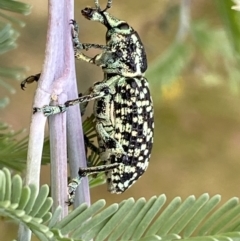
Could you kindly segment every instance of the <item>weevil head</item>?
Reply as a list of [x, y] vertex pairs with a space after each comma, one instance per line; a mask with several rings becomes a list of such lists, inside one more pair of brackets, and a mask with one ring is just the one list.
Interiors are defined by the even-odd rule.
[[106, 37], [106, 44], [110, 49], [106, 51], [99, 55], [95, 59], [95, 63], [103, 68], [104, 73], [114, 74], [113, 73], [127, 77], [132, 77], [139, 76], [143, 75], [147, 68], [147, 60], [145, 50], [140, 38], [137, 32], [125, 21], [117, 18], [109, 14], [106, 9], [102, 11], [100, 8], [90, 8], [88, 7], [82, 10], [82, 15], [89, 20], [96, 21], [101, 23], [106, 26], [107, 30]]
[[106, 26], [107, 29], [112, 33], [126, 34], [130, 34], [134, 31], [133, 28], [128, 25], [128, 23], [113, 16], [106, 11], [106, 9], [102, 11], [98, 8], [94, 8], [86, 7], [86, 8], [82, 10], [82, 15], [89, 20], [99, 22]]

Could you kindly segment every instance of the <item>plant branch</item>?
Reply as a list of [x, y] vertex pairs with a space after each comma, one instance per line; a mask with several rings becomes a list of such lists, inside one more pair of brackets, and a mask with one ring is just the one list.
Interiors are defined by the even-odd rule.
[[[73, 18], [73, 1], [69, 0], [49, 0], [49, 16], [45, 58], [43, 68], [36, 92], [33, 106], [40, 107], [46, 105], [48, 105], [51, 100], [58, 103], [64, 103], [70, 90], [68, 89], [70, 81], [74, 82], [74, 57], [71, 39], [71, 28], [68, 21]], [[53, 208], [55, 209], [59, 204], [63, 207], [63, 212], [61, 218], [67, 214], [67, 206], [65, 203], [67, 196], [67, 173], [66, 130], [66, 113], [56, 116], [50, 117], [49, 123], [51, 150], [51, 171], [52, 179], [51, 187], [54, 200]], [[46, 119], [42, 113], [37, 113], [32, 116], [32, 119], [30, 129], [27, 168], [25, 185], [34, 184], [39, 187], [40, 170], [44, 136], [44, 131]], [[30, 240], [31, 232], [22, 226], [19, 228], [19, 240]]]
[[179, 25], [178, 32], [176, 38], [177, 41], [179, 42], [183, 42], [185, 39], [189, 31], [190, 25], [190, 18], [191, 20], [190, 13], [190, 8], [191, 0], [181, 0], [180, 10], [180, 14]]
[[[79, 167], [86, 168], [86, 159], [84, 143], [81, 117], [80, 114], [80, 110], [78, 106], [74, 106], [68, 110], [67, 115], [67, 134], [68, 152], [70, 175], [71, 178], [75, 178], [78, 174]], [[90, 206], [90, 195], [88, 177], [85, 177], [81, 182], [76, 192], [74, 206], [75, 208], [81, 204], [86, 203]], [[77, 93], [77, 89], [76, 82], [72, 82], [71, 91], [68, 96], [70, 100], [76, 98]]]

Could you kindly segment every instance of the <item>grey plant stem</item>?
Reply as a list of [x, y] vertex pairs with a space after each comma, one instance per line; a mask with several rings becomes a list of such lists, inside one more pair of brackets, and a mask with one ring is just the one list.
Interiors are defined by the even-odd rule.
[[[69, 24], [70, 19], [73, 19], [73, 0], [49, 0], [48, 9], [49, 7], [49, 15], [47, 36], [46, 45], [45, 58], [41, 75], [35, 95], [33, 103], [33, 107], [41, 107], [45, 105], [60, 103], [64, 103], [68, 99], [77, 97], [76, 79], [75, 74], [74, 57], [71, 36], [71, 27]], [[86, 166], [86, 160], [84, 152], [84, 145], [82, 131], [81, 118], [78, 106], [71, 108], [65, 113], [49, 117], [50, 146], [51, 148], [51, 184], [52, 196], [54, 200], [53, 212], [58, 205], [62, 206], [63, 210], [61, 218], [67, 215], [68, 208], [65, 202], [67, 201], [67, 152], [66, 141], [68, 138], [68, 151], [72, 175], [76, 177], [76, 172], [79, 166]], [[32, 116], [30, 128], [26, 175], [25, 182], [26, 185], [33, 184], [39, 188], [40, 182], [40, 173], [44, 136], [45, 125], [47, 118], [41, 113], [37, 113]], [[19, 241], [30, 241], [31, 237], [31, 231], [21, 225], [19, 229], [18, 238]], [[85, 202], [90, 203], [88, 184], [86, 177], [81, 189], [85, 191], [81, 198], [81, 202]], [[76, 202], [80, 203], [79, 195]], [[73, 141], [77, 136], [77, 140]], [[66, 128], [66, 122], [68, 123]]]
[[181, 0], [179, 16], [179, 26], [178, 31], [176, 36], [176, 40], [179, 42], [183, 42], [186, 38], [189, 32], [190, 27], [191, 15], [191, 0]]
[[[84, 143], [81, 117], [80, 110], [79, 106], [74, 106], [69, 108], [67, 112], [67, 144], [68, 142], [67, 149], [69, 162], [70, 176], [71, 178], [75, 178], [78, 174], [79, 167], [83, 167], [83, 168], [87, 167], [86, 161], [85, 148]], [[88, 178], [84, 177], [81, 182], [77, 190], [75, 198], [74, 207], [76, 207], [85, 202], [90, 206], [90, 195]], [[75, 99], [77, 95], [77, 88], [76, 81], [72, 82], [71, 90], [68, 95], [68, 99]]]

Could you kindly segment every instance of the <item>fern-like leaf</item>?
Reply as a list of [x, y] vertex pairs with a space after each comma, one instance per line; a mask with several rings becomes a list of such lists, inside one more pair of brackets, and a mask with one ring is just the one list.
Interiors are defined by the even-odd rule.
[[35, 186], [27, 186], [23, 187], [22, 180], [20, 176], [16, 174], [12, 179], [10, 173], [8, 169], [4, 168], [3, 170], [0, 170], [0, 216], [7, 217], [16, 221], [23, 224], [32, 230], [33, 233], [37, 236], [45, 237], [45, 240], [49, 240], [53, 237], [53, 233], [48, 229], [50, 228], [42, 223], [50, 220], [52, 216], [50, 211], [49, 211], [52, 205], [52, 198], [48, 197], [49, 189], [47, 185], [43, 185], [38, 193]]
[[[22, 27], [26, 24], [14, 17], [4, 13], [3, 11], [0, 11], [0, 54], [5, 53], [17, 47], [16, 40], [19, 36], [19, 32], [14, 29], [10, 23], [16, 24]], [[6, 78], [14, 79], [18, 80], [23, 79], [25, 68], [17, 67], [6, 67], [0, 66], [0, 86], [5, 88], [11, 93], [15, 93], [15, 89], [6, 81]], [[29, 14], [31, 9], [31, 5], [17, 1], [13, 0], [0, 0], [0, 9], [14, 12], [22, 14]], [[6, 97], [0, 99], [0, 108], [4, 108], [9, 102], [9, 99]], [[6, 22], [7, 19], [7, 24]]]
[[7, 167], [18, 171], [22, 171], [24, 168], [26, 163], [27, 149], [28, 140], [27, 137], [23, 138], [22, 139], [17, 141], [18, 138], [19, 140], [19, 134], [22, 134], [23, 131], [15, 132], [9, 128], [8, 124], [2, 123], [0, 121], [0, 168], [5, 167]]
[[133, 197], [118, 204], [113, 204], [107, 207], [104, 200], [100, 200], [89, 207], [84, 203], [59, 222], [58, 219], [62, 208], [57, 208], [53, 214], [49, 211], [52, 205], [52, 199], [48, 197], [49, 189], [47, 185], [43, 185], [38, 192], [36, 186], [23, 186], [21, 177], [16, 175], [11, 178], [10, 172], [5, 168], [0, 171], [0, 216], [7, 217], [25, 225], [42, 241], [58, 240], [63, 241], [87, 241], [93, 239], [96, 241], [102, 241], [106, 240], [113, 241], [117, 240], [132, 241], [153, 241], [158, 240], [171, 241], [175, 240], [190, 241], [235, 241], [240, 240], [240, 207], [238, 198], [232, 198], [219, 207], [221, 199], [220, 195], [216, 195], [210, 198], [208, 194], [204, 194], [197, 198], [190, 196], [182, 202], [181, 197], [176, 197], [167, 205], [165, 195], [155, 196], [146, 201], [143, 197], [135, 201]]
[[60, 239], [63, 235], [71, 233], [70, 237], [74, 240], [82, 240], [87, 241], [93, 239], [97, 241], [110, 240], [112, 241], [117, 240], [168, 240], [168, 241], [177, 239], [185, 241], [196, 240], [201, 241], [212, 240], [216, 241], [227, 240], [240, 240], [240, 217], [239, 219], [240, 209], [239, 200], [234, 197], [217, 209], [221, 199], [219, 195], [213, 196], [211, 199], [208, 194], [204, 194], [197, 199], [193, 196], [188, 197], [186, 200], [182, 201], [180, 197], [175, 197], [165, 208], [166, 198], [164, 194], [158, 197], [152, 197], [148, 202], [143, 198], [136, 201], [132, 198], [124, 201], [119, 204], [114, 204], [100, 211], [105, 204], [103, 200], [97, 202], [88, 208], [84, 204], [79, 207], [55, 226], [56, 230], [61, 230], [61, 233], [54, 232]]

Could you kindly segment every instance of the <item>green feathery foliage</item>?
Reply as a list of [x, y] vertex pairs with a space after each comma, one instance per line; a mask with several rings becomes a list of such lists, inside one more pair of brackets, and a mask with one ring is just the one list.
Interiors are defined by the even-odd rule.
[[26, 164], [27, 149], [28, 143], [28, 139], [27, 137], [23, 138], [22, 139], [17, 141], [18, 136], [24, 131], [15, 132], [10, 129], [8, 125], [0, 122], [0, 168], [6, 167], [10, 168], [14, 170], [21, 171], [23, 170]]
[[[5, 13], [5, 11], [9, 11], [17, 13], [26, 15], [30, 13], [31, 7], [29, 4], [23, 3], [18, 1], [8, 0], [2, 0], [0, 3], [0, 9], [2, 9], [0, 12], [0, 53], [1, 55], [17, 47], [16, 41], [20, 33], [14, 28], [13, 28], [12, 24], [22, 27], [25, 25], [22, 21], [10, 15]], [[0, 66], [0, 86], [7, 89], [11, 93], [15, 93], [15, 91], [11, 85], [5, 79], [12, 79], [19, 80], [23, 79], [23, 72], [25, 69], [21, 67], [14, 67]], [[8, 97], [0, 98], [0, 109], [6, 106], [9, 102]]]
[[[0, 122], [0, 168], [6, 167], [20, 172], [24, 170], [26, 166], [27, 151], [28, 143], [28, 137], [21, 138], [22, 134], [24, 134], [24, 131], [15, 132], [6, 124]], [[85, 134], [92, 143], [96, 137], [96, 133], [94, 127], [94, 116], [92, 115], [86, 119], [83, 124], [83, 129]], [[91, 188], [104, 184], [106, 182], [105, 173], [101, 173], [93, 177], [89, 177], [89, 182]], [[42, 155], [42, 164], [44, 165], [50, 163], [50, 147], [49, 138], [46, 138], [44, 142], [43, 154]], [[99, 153], [93, 150], [88, 150], [89, 155], [88, 156], [88, 162], [89, 166], [93, 166], [100, 165]], [[98, 148], [94, 145], [95, 149]]]
[[[13, 132], [6, 123], [0, 122], [0, 167], [7, 167], [18, 171], [22, 171], [25, 166], [27, 149], [27, 137], [21, 138], [17, 142], [18, 136], [24, 131]], [[6, 11], [13, 12], [26, 15], [30, 13], [31, 5], [17, 1], [9, 0], [2, 0], [0, 3], [0, 53], [1, 55], [17, 47], [16, 41], [19, 35], [18, 31], [14, 28], [11, 24], [22, 27], [26, 24], [18, 19], [10, 15], [5, 13]], [[15, 91], [11, 85], [5, 79], [13, 79], [18, 80], [23, 78], [23, 72], [24, 68], [18, 67], [14, 67], [0, 66], [0, 86], [4, 87], [11, 93], [15, 93]], [[0, 109], [4, 108], [9, 102], [8, 96], [0, 98]]]
[[[184, 70], [188, 69], [192, 69], [192, 65], [196, 59], [202, 58], [202, 64], [206, 69], [201, 77], [201, 79], [206, 86], [218, 85], [224, 83], [228, 80], [229, 87], [233, 93], [239, 93], [240, 85], [239, 81], [240, 77], [240, 46], [239, 42], [240, 34], [240, 13], [231, 9], [233, 2], [231, 1], [215, 1], [218, 12], [223, 24], [219, 26], [213, 26], [208, 19], [194, 20], [193, 18], [189, 23], [189, 29], [186, 30], [185, 34], [187, 37], [182, 41], [177, 40], [173, 41], [159, 57], [152, 62], [147, 72], [147, 78], [151, 80], [151, 84], [154, 86], [153, 91], [156, 89], [159, 95], [159, 87], [172, 85], [176, 81], [184, 74]], [[169, 18], [167, 14], [164, 18]], [[161, 22], [164, 21], [161, 17]]]
[[240, 206], [238, 198], [232, 198], [225, 203], [220, 205], [221, 198], [219, 194], [210, 198], [208, 194], [204, 194], [197, 198], [190, 196], [183, 201], [179, 196], [167, 203], [166, 195], [154, 196], [147, 201], [144, 197], [137, 200], [130, 198], [121, 202], [105, 207], [106, 204], [104, 200], [100, 200], [89, 207], [84, 203], [59, 222], [58, 218], [62, 209], [58, 207], [53, 214], [49, 211], [52, 205], [52, 198], [48, 197], [49, 187], [45, 185], [41, 187], [38, 194], [35, 186], [23, 186], [21, 177], [17, 174], [11, 178], [10, 172], [5, 167], [0, 173], [0, 216], [8, 218], [24, 225], [31, 229], [34, 234], [41, 240], [45, 241], [54, 239], [64, 241], [75, 241], [79, 240], [88, 241], [92, 239], [99, 241], [109, 240], [114, 241], [120, 240], [149, 241], [159, 240], [170, 241], [174, 240], [191, 241], [220, 241], [224, 240], [233, 241], [240, 240]]

